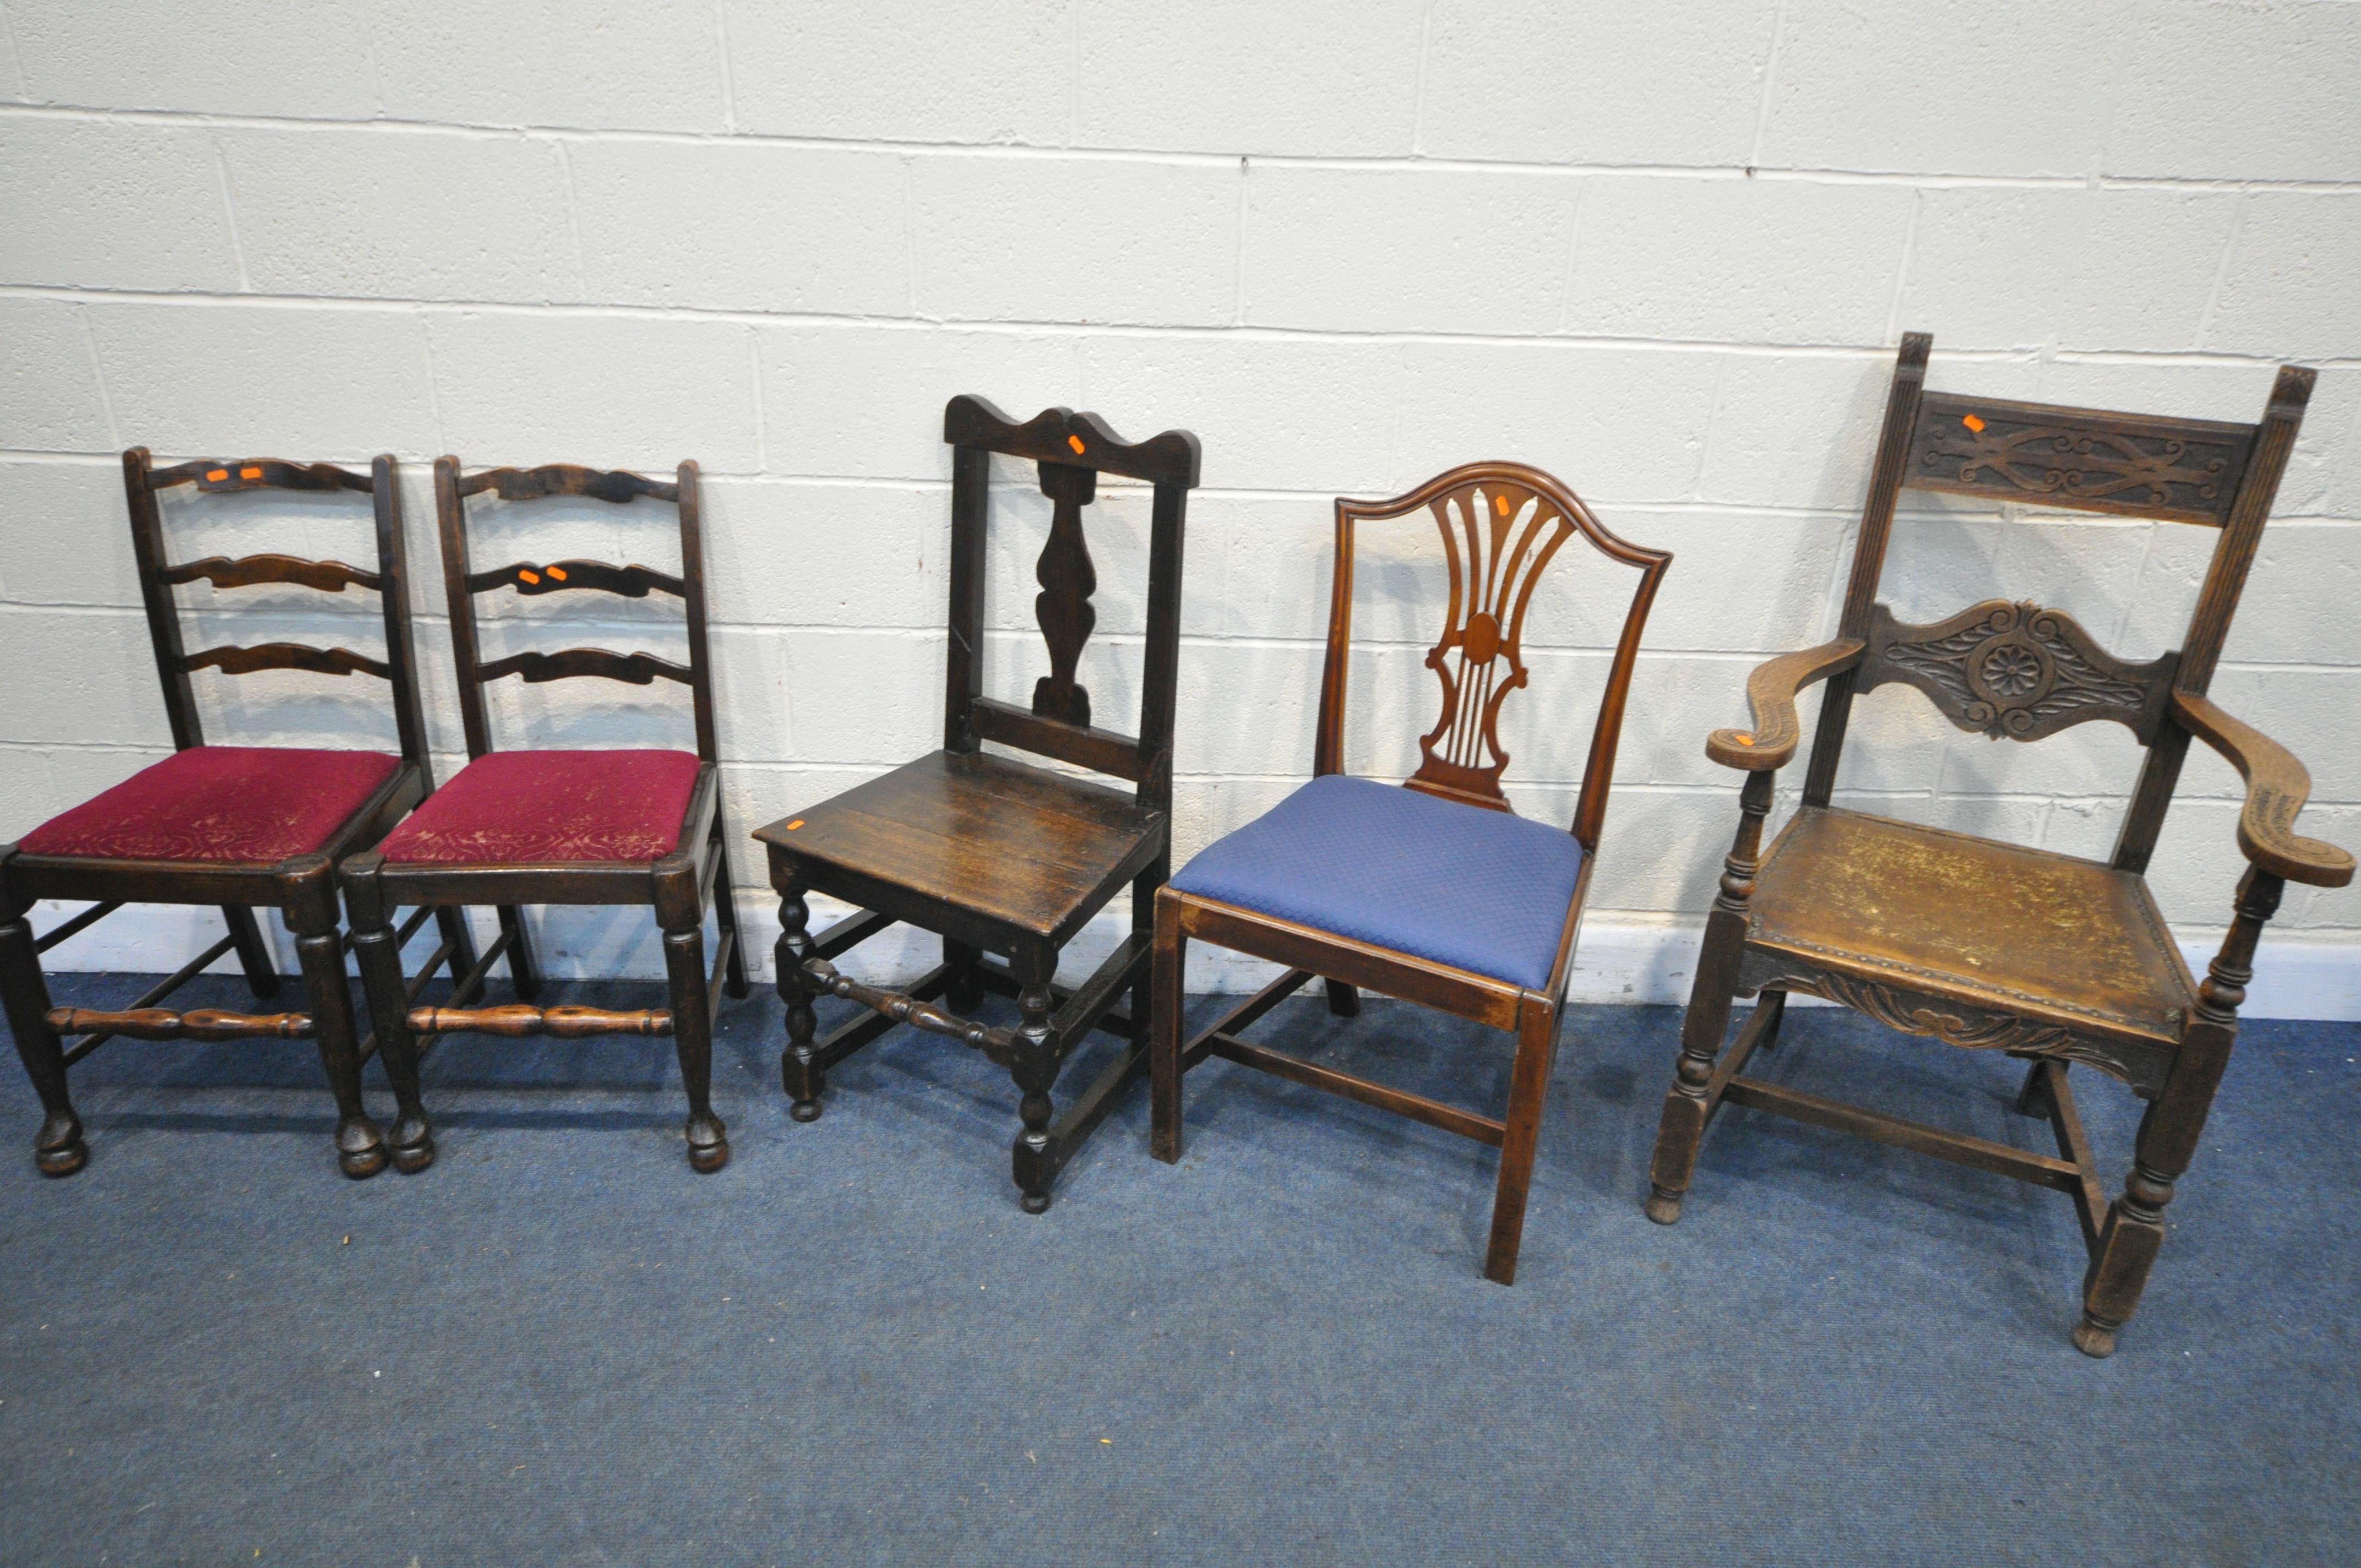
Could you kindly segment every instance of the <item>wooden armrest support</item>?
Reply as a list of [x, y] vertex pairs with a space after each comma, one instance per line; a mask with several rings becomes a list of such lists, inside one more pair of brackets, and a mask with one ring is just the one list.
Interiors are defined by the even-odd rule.
[[482, 1008], [419, 1007], [410, 1010], [407, 1020], [412, 1033], [423, 1035], [468, 1031], [516, 1038], [542, 1035], [570, 1038], [609, 1034], [670, 1036], [674, 1030], [674, 1014], [665, 1009], [616, 1012], [584, 1006], [536, 1007], [521, 1003]]
[[1797, 694], [1806, 685], [1858, 664], [1867, 645], [1859, 639], [1839, 639], [1817, 647], [1781, 655], [1758, 665], [1750, 674], [1746, 689], [1755, 726], [1752, 732], [1727, 729], [1715, 730], [1706, 742], [1708, 758], [1721, 765], [1747, 772], [1775, 770], [1791, 760], [1801, 737], [1795, 704]]
[[811, 959], [802, 965], [804, 974], [826, 994], [856, 1002], [887, 1016], [925, 1031], [955, 1038], [1004, 1065], [1012, 1059], [1017, 1038], [1016, 1031], [1005, 1027], [993, 1027], [961, 1018], [919, 998], [893, 991], [866, 985], [840, 973], [826, 959]]
[[2248, 786], [2237, 829], [2237, 843], [2248, 860], [2259, 869], [2290, 880], [2320, 886], [2342, 886], [2353, 881], [2355, 858], [2338, 846], [2295, 835], [2292, 825], [2308, 798], [2311, 780], [2303, 765], [2283, 747], [2201, 696], [2176, 691], [2172, 699], [2173, 717], [2184, 729], [2206, 742], [2234, 765]]
[[46, 1021], [61, 1035], [107, 1034], [150, 1040], [188, 1039], [216, 1041], [257, 1037], [309, 1038], [314, 1034], [313, 1019], [306, 1013], [249, 1014], [215, 1009], [197, 1009], [182, 1013], [159, 1007], [113, 1013], [61, 1006], [49, 1011]]

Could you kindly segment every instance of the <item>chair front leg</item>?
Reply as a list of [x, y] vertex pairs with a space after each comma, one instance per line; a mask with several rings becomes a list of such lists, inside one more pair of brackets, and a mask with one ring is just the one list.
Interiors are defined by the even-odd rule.
[[1485, 1278], [1507, 1286], [1514, 1282], [1529, 1188], [1554, 1057], [1559, 1009], [1529, 998], [1520, 1020], [1518, 1049], [1514, 1062], [1485, 1270]]
[[1181, 922], [1181, 898], [1167, 890], [1157, 896], [1151, 965], [1152, 978], [1150, 1066], [1151, 1086], [1151, 1154], [1165, 1163], [1177, 1163], [1182, 1149], [1183, 1064], [1181, 1060], [1184, 961], [1188, 938]]
[[422, 1104], [417, 1047], [408, 1021], [408, 990], [390, 918], [373, 875], [346, 873], [346, 883], [353, 948], [378, 1044], [378, 1053], [397, 1102], [397, 1116], [390, 1136], [390, 1158], [398, 1171], [416, 1175], [432, 1165], [436, 1155], [432, 1128]]
[[1060, 1062], [1049, 1022], [1055, 999], [1049, 984], [1056, 964], [1054, 953], [1045, 962], [1033, 957], [1021, 968], [1018, 1001], [1022, 1019], [1009, 1064], [1012, 1079], [1021, 1092], [1019, 1111], [1023, 1125], [1012, 1147], [1012, 1173], [1021, 1193], [1021, 1206], [1027, 1213], [1044, 1213], [1051, 1203], [1050, 1186], [1055, 1175], [1050, 1148], [1049, 1129], [1054, 1107], [1050, 1093]]
[[338, 927], [335, 869], [324, 856], [306, 856], [282, 863], [280, 875], [287, 894], [283, 916], [295, 935], [298, 960], [308, 992], [315, 1041], [339, 1112], [335, 1143], [340, 1168], [348, 1178], [362, 1179], [380, 1172], [389, 1161], [384, 1140], [363, 1103], [358, 1043], [344, 960], [344, 942]]
[[16, 1048], [44, 1107], [44, 1121], [33, 1146], [37, 1168], [46, 1177], [64, 1177], [82, 1169], [89, 1157], [82, 1127], [71, 1102], [61, 1042], [47, 1017], [51, 1003], [26, 910], [0, 894], [0, 1003], [4, 1003]]
[[787, 1042], [781, 1058], [782, 1086], [790, 1099], [790, 1115], [799, 1123], [815, 1122], [821, 1113], [820, 1095], [825, 1087], [825, 1074], [814, 1048], [817, 1017], [813, 1003], [815, 991], [802, 965], [813, 956], [813, 945], [807, 930], [809, 915], [804, 889], [799, 883], [788, 882], [781, 885], [781, 934], [774, 947], [776, 988], [785, 1004]]
[[1741, 799], [1741, 817], [1708, 923], [1683, 1027], [1682, 1046], [1675, 1080], [1664, 1100], [1652, 1165], [1652, 1189], [1644, 1211], [1656, 1223], [1676, 1223], [1711, 1111], [1707, 1093], [1727, 1029], [1735, 993], [1759, 857], [1762, 828], [1771, 803], [1774, 774], [1767, 770], [1749, 773]]
[[675, 1047], [690, 1108], [686, 1131], [688, 1164], [698, 1173], [717, 1172], [726, 1166], [730, 1156], [724, 1125], [710, 1106], [711, 1023], [700, 921], [695, 926], [665, 931], [663, 938], [672, 1002]]
[[2136, 1311], [2150, 1270], [2164, 1238], [2164, 1212], [2193, 1156], [2235, 1040], [2236, 1014], [2253, 977], [2253, 958], [2263, 928], [2279, 905], [2283, 879], [2250, 866], [2238, 888], [2234, 923], [2202, 984], [2192, 1020], [2163, 1090], [2143, 1116], [2125, 1194], [2110, 1207], [2085, 1282], [2084, 1310], [2072, 1335], [2077, 1347], [2095, 1358], [2113, 1354], [2119, 1332]]

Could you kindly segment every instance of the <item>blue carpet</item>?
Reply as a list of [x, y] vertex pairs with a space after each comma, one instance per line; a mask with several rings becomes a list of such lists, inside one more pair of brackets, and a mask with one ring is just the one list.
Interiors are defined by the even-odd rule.
[[[1481, 1281], [1492, 1151], [1216, 1061], [1191, 1077], [1190, 1152], [1178, 1168], [1147, 1157], [1145, 1087], [1063, 1175], [1049, 1215], [1023, 1216], [1006, 1173], [1015, 1101], [1005, 1076], [949, 1041], [897, 1031], [837, 1072], [818, 1124], [791, 1124], [776, 1080], [779, 1005], [761, 992], [725, 1012], [715, 1081], [735, 1162], [708, 1179], [683, 1163], [676, 1072], [663, 1043], [450, 1041], [426, 1069], [443, 1157], [428, 1174], [347, 1183], [333, 1171], [327, 1097], [307, 1047], [114, 1044], [74, 1074], [93, 1156], [79, 1177], [45, 1182], [28, 1158], [37, 1102], [12, 1066], [0, 1090], [0, 1560], [11, 1563], [2351, 1563], [2361, 1552], [2361, 1376], [2351, 1306], [2361, 1295], [2361, 1025], [2249, 1024], [2141, 1313], [2104, 1364], [2070, 1347], [2082, 1249], [2063, 1198], [1736, 1109], [1715, 1126], [1682, 1224], [1647, 1223], [1639, 1199], [1678, 1020], [1671, 1009], [1578, 1008], [1569, 1021], [1515, 1288]], [[1763, 1073], [2047, 1152], [2047, 1128], [2009, 1113], [2015, 1064], [1891, 1036], [1849, 1014], [1798, 1011]], [[1505, 1096], [1507, 1038], [1384, 1002], [1345, 1025], [1309, 1001], [1274, 1014], [1257, 1037], [1488, 1108]], [[2093, 1077], [2082, 1102], [2108, 1168], [2124, 1168], [2137, 1104]], [[68, 976], [60, 1003], [119, 1003], [137, 980]], [[648, 1005], [652, 986], [563, 987], [561, 999]], [[236, 981], [206, 980], [194, 993], [236, 1005]]]

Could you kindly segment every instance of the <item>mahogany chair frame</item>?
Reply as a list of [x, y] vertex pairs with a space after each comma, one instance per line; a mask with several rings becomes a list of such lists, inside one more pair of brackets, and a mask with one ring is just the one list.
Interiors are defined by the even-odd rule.
[[[1336, 499], [1332, 607], [1314, 750], [1314, 776], [1342, 773], [1356, 525], [1432, 510], [1442, 535], [1451, 579], [1443, 632], [1425, 660], [1443, 684], [1441, 717], [1421, 741], [1422, 765], [1405, 787], [1475, 806], [1513, 812], [1499, 784], [1510, 758], [1498, 739], [1498, 715], [1508, 694], [1528, 684], [1521, 646], [1526, 610], [1538, 578], [1560, 546], [1577, 533], [1598, 552], [1641, 574], [1609, 666], [1570, 832], [1585, 852], [1546, 987], [1535, 990], [1166, 886], [1158, 895], [1154, 950], [1152, 1154], [1170, 1164], [1182, 1153], [1182, 1076], [1213, 1056], [1385, 1110], [1501, 1149], [1484, 1277], [1503, 1285], [1513, 1283], [1532, 1171], [1584, 901], [1595, 864], [1640, 638], [1672, 554], [1626, 542], [1604, 526], [1573, 490], [1542, 470], [1514, 462], [1481, 462], [1455, 468], [1400, 496], [1382, 500]], [[1408, 1000], [1514, 1034], [1517, 1046], [1505, 1118], [1492, 1117], [1300, 1059], [1243, 1039], [1240, 1033], [1318, 975], [1334, 1014], [1356, 1016], [1360, 988]], [[1217, 1022], [1182, 1043], [1182, 980], [1187, 945], [1193, 938], [1288, 966], [1287, 971]], [[1488, 538], [1478, 531], [1477, 495], [1490, 497]]]
[[[378, 455], [367, 475], [325, 463], [200, 459], [158, 468], [145, 446], [123, 453], [125, 488], [143, 604], [173, 744], [181, 751], [205, 744], [191, 674], [208, 668], [231, 675], [286, 668], [337, 676], [363, 674], [388, 682], [401, 762], [319, 850], [269, 864], [35, 855], [0, 845], [0, 990], [18, 1053], [44, 1104], [45, 1123], [34, 1144], [38, 1168], [50, 1177], [72, 1174], [88, 1159], [83, 1130], [68, 1094], [67, 1069], [113, 1039], [314, 1039], [339, 1112], [335, 1141], [341, 1170], [356, 1179], [376, 1174], [388, 1161], [381, 1135], [362, 1103], [361, 1069], [377, 1042], [357, 1038], [332, 870], [335, 858], [374, 844], [434, 788], [419, 706], [396, 461]], [[368, 495], [372, 501], [378, 560], [375, 570], [275, 554], [170, 561], [158, 496], [184, 484], [208, 496], [266, 490]], [[126, 903], [220, 905], [229, 932], [121, 1011], [53, 1007], [38, 955], [102, 920]], [[376, 593], [381, 604], [387, 654], [381, 661], [346, 649], [285, 641], [188, 651], [174, 587], [203, 579], [219, 589], [285, 584], [336, 594], [351, 587]], [[255, 998], [274, 997], [280, 981], [253, 912], [277, 907], [294, 936], [309, 1010], [255, 1014], [209, 1007], [180, 1012], [159, 1005], [222, 955], [235, 950]], [[429, 970], [447, 960], [456, 975], [474, 959], [466, 927], [447, 916]], [[27, 917], [37, 899], [92, 900], [91, 905], [36, 938]], [[425, 922], [423, 909], [404, 925], [405, 938]]]
[[[1006, 814], [987, 806], [969, 826], [977, 857], [956, 888], [924, 890], [876, 873], [891, 850], [847, 817], [844, 832], [826, 838], [835, 801], [759, 829], [783, 915], [775, 963], [789, 1032], [781, 1071], [796, 1121], [817, 1119], [828, 1071], [901, 1022], [959, 1040], [1006, 1069], [1022, 1096], [1011, 1169], [1026, 1212], [1046, 1212], [1055, 1179], [1145, 1064], [1144, 1009], [1155, 894], [1170, 872], [1170, 809], [1186, 500], [1199, 481], [1201, 453], [1196, 436], [1180, 429], [1127, 444], [1094, 414], [1052, 407], [1020, 425], [982, 398], [961, 395], [946, 405], [943, 439], [954, 448], [944, 751], [866, 788], [886, 787], [935, 762], [969, 803], [1000, 794]], [[1138, 733], [1129, 736], [1093, 726], [1089, 693], [1073, 676], [1094, 620], [1095, 576], [1081, 521], [1102, 473], [1143, 480], [1154, 487]], [[1036, 612], [1052, 664], [1026, 707], [983, 696], [985, 549], [993, 455], [1033, 461], [1054, 515], [1038, 563]], [[1035, 807], [1108, 825], [1091, 841], [1120, 850], [1080, 898], [1012, 910], [1011, 882], [985, 839]], [[838, 971], [832, 959], [902, 921], [941, 935], [945, 961], [904, 992], [866, 984]], [[1071, 989], [1053, 982], [1060, 950], [1126, 883], [1132, 889], [1132, 932], [1086, 981]], [[1052, 1127], [1052, 1091], [1067, 1058], [1098, 1028], [1129, 1042]], [[986, 741], [1129, 783], [1133, 795], [1041, 769], [994, 767]], [[824, 994], [857, 1002], [869, 1011], [818, 1039], [814, 1000]], [[813, 938], [806, 894], [816, 892], [853, 903], [859, 911]], [[1016, 999], [1019, 1026], [989, 1025], [968, 1019], [989, 992]], [[960, 810], [919, 777], [904, 800], [920, 810]]]
[[[377, 850], [347, 858], [340, 869], [356, 951], [398, 1111], [390, 1148], [396, 1168], [412, 1174], [434, 1162], [434, 1135], [422, 1103], [418, 1065], [446, 1033], [576, 1037], [614, 1033], [673, 1036], [688, 1098], [687, 1160], [697, 1172], [719, 1171], [730, 1159], [725, 1126], [709, 1105], [712, 1018], [723, 993], [741, 999], [749, 991], [724, 843], [703, 565], [698, 465], [684, 460], [670, 481], [565, 464], [465, 473], [455, 455], [435, 461], [437, 514], [466, 744], [471, 762], [494, 750], [482, 687], [512, 674], [530, 684], [590, 676], [645, 686], [660, 679], [689, 687], [700, 764], [675, 851], [654, 861], [455, 863], [390, 862]], [[621, 506], [643, 497], [676, 506], [682, 564], [679, 576], [640, 566], [576, 560], [474, 570], [468, 548], [467, 499], [488, 492], [509, 503], [558, 497], [586, 497]], [[620, 1012], [577, 1006], [533, 1006], [543, 983], [519, 906], [525, 904], [650, 906], [663, 933], [670, 1007]], [[526, 596], [585, 589], [636, 598], [656, 591], [683, 601], [689, 663], [590, 647], [481, 659], [475, 601], [478, 595], [510, 588]], [[389, 927], [391, 910], [412, 903], [446, 910], [488, 903], [496, 908], [500, 931], [438, 1007], [414, 1006], [420, 984], [403, 978], [399, 934]], [[505, 956], [518, 1003], [476, 1006], [493, 963]], [[703, 918], [709, 906], [719, 922], [717, 950], [709, 974], [704, 962]]]
[[[1758, 666], [1747, 683], [1754, 729], [1714, 732], [1708, 756], [1745, 774], [1739, 828], [1709, 917], [1653, 1158], [1649, 1216], [1676, 1222], [1706, 1129], [1723, 1104], [1739, 1103], [2066, 1192], [2075, 1203], [2090, 1258], [2074, 1343], [2089, 1355], [2106, 1356], [2135, 1310], [2164, 1234], [2163, 1212], [2191, 1160], [2231, 1050], [2257, 942], [2287, 881], [2344, 886], [2355, 870], [2346, 851], [2292, 833], [2311, 781], [2292, 754], [2216, 707], [2206, 695], [2314, 380], [2312, 369], [2282, 367], [2259, 422], [2252, 425], [2099, 411], [1930, 391], [1924, 385], [1931, 338], [1911, 333], [1900, 350], [1837, 638]], [[2105, 864], [1941, 834], [1942, 853], [1966, 856], [1990, 889], [2047, 866], [2112, 890], [2159, 953], [2154, 1009], [2167, 1024], [2138, 1028], [2078, 1000], [2071, 951], [2052, 965], [2052, 984], [2038, 995], [1879, 961], [1889, 933], [1927, 918], [1932, 908], [1894, 910], [1843, 945], [1807, 948], [1764, 927], [1761, 883], [1784, 852], [1802, 869], [1781, 883], [1808, 902], [1816, 837], [1841, 818], [1881, 823], [1829, 806], [1853, 697], [1894, 681], [1918, 688], [1960, 728], [2025, 740], [2099, 718], [2126, 725], [2147, 751], [2113, 856]], [[1898, 493], [1904, 487], [2213, 527], [2219, 539], [2180, 649], [2142, 664], [2123, 663], [2063, 613], [1994, 598], [1933, 626], [1903, 625], [1877, 598]], [[2015, 1109], [2049, 1121], [2060, 1157], [2052, 1159], [1741, 1075], [1751, 1057], [1774, 1045], [1787, 994], [1800, 992], [1844, 1003], [1901, 1031], [2030, 1060]], [[2144, 881], [2191, 738], [2219, 751], [2247, 782], [2236, 839], [2250, 865], [2236, 891], [2233, 923], [2202, 983], [2194, 982], [2158, 916]], [[2071, 1062], [2122, 1079], [2147, 1103], [2123, 1198], [2109, 1203], [2066, 1076]], [[1775, 774], [1799, 745], [1796, 694], [1827, 682], [1799, 810], [1765, 857], [1760, 844]], [[1762, 998], [1726, 1053], [1722, 1047], [1735, 996]]]

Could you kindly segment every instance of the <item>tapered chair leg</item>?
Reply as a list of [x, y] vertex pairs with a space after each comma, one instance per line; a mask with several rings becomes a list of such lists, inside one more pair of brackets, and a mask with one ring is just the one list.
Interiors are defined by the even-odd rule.
[[509, 938], [506, 958], [515, 994], [521, 1001], [533, 1002], [538, 998], [542, 986], [542, 975], [533, 950], [527, 927], [520, 908], [513, 906], [498, 906], [497, 916], [501, 928]]
[[306, 984], [317, 1046], [339, 1111], [335, 1140], [339, 1167], [346, 1176], [360, 1180], [380, 1172], [388, 1162], [388, 1151], [378, 1126], [368, 1114], [363, 1102], [358, 1047], [341, 941], [335, 930], [299, 934], [296, 943], [298, 958]]
[[25, 910], [0, 905], [0, 993], [16, 1050], [44, 1109], [44, 1121], [33, 1145], [37, 1168], [46, 1177], [65, 1177], [81, 1169], [89, 1158], [82, 1128], [70, 1099], [61, 1042], [46, 1017], [51, 1003]]
[[1323, 981], [1327, 1007], [1332, 1015], [1342, 1018], [1354, 1018], [1358, 1016], [1361, 1010], [1360, 999], [1356, 988], [1345, 982], [1329, 979]]
[[814, 1052], [817, 1022], [812, 986], [801, 965], [812, 955], [807, 905], [801, 889], [792, 888], [782, 891], [781, 934], [774, 946], [775, 986], [785, 1004], [787, 1042], [781, 1058], [782, 1085], [790, 1101], [790, 1117], [806, 1124], [817, 1120], [821, 1111], [820, 1096], [825, 1087], [825, 1074]]
[[1180, 905], [1177, 894], [1159, 894], [1151, 963], [1152, 980], [1150, 1066], [1151, 1086], [1151, 1154], [1166, 1163], [1178, 1162], [1182, 1149], [1183, 1064], [1181, 1058], [1183, 1012], [1182, 986], [1187, 938], [1180, 926]]
[[432, 1127], [423, 1107], [416, 1042], [408, 1023], [408, 996], [399, 949], [383, 910], [367, 907], [364, 899], [349, 897], [354, 950], [378, 1042], [378, 1054], [396, 1099], [397, 1113], [389, 1139], [391, 1162], [403, 1174], [417, 1174], [432, 1165], [436, 1154]]
[[1026, 1213], [1045, 1213], [1051, 1202], [1052, 1165], [1049, 1133], [1054, 1106], [1050, 1094], [1060, 1066], [1049, 1023], [1054, 1002], [1047, 973], [1028, 965], [1029, 972], [1020, 977], [1019, 1005], [1022, 1020], [1010, 1071], [1019, 1091], [1022, 1126], [1012, 1147], [1012, 1170]]
[[1676, 1223], [1712, 1110], [1707, 1094], [1726, 1033], [1736, 991], [1758, 861], [1762, 826], [1771, 802], [1774, 774], [1766, 771], [1750, 773], [1740, 797], [1741, 818], [1708, 923], [1683, 1027], [1682, 1045], [1675, 1080], [1664, 1100], [1652, 1165], [1651, 1191], [1644, 1205], [1648, 1217], [1661, 1224]]
[[675, 1042], [689, 1104], [686, 1133], [688, 1164], [699, 1173], [715, 1173], [727, 1165], [730, 1153], [723, 1123], [713, 1113], [710, 1102], [711, 1022], [700, 925], [664, 932], [664, 942], [674, 1019]]
[[1506, 1286], [1514, 1282], [1530, 1184], [1554, 1062], [1558, 1009], [1529, 1006], [1520, 1026], [1485, 1270], [1486, 1278]]
[[259, 999], [276, 995], [280, 987], [271, 950], [257, 920], [254, 910], [248, 906], [233, 905], [221, 906], [251, 994]]

